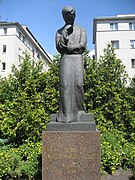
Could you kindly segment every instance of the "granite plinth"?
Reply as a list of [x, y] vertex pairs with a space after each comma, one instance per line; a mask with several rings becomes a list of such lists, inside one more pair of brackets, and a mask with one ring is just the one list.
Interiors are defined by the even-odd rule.
[[96, 125], [94, 121], [86, 122], [78, 122], [66, 123], [54, 122], [52, 121], [48, 123], [46, 127], [46, 130], [49, 131], [95, 131], [96, 129]]
[[80, 120], [81, 121], [68, 123], [56, 122], [56, 118], [57, 114], [51, 114], [50, 119], [52, 120], [47, 124], [46, 129], [48, 131], [95, 131], [96, 129], [96, 125], [94, 120], [94, 116], [93, 114], [83, 113], [82, 115], [81, 113]]
[[[86, 113], [82, 113], [80, 116], [80, 120], [81, 122], [94, 121], [94, 114]], [[51, 114], [50, 117], [51, 121], [52, 121], [56, 122], [56, 118], [57, 114]]]
[[44, 131], [42, 134], [42, 180], [100, 180], [100, 133], [97, 131], [88, 131], [85, 132], [81, 131], [58, 131], [60, 132], [54, 131]]

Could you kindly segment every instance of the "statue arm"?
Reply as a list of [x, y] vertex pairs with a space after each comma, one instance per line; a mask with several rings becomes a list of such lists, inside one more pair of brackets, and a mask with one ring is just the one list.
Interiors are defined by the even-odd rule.
[[82, 28], [81, 33], [80, 41], [79, 44], [79, 48], [82, 52], [82, 54], [85, 50], [87, 43], [87, 35], [85, 29]]
[[56, 47], [59, 53], [61, 53], [61, 54], [67, 51], [67, 45], [68, 37], [66, 37], [66, 33], [64, 34], [65, 33], [60, 34], [58, 31], [56, 34]]
[[80, 32], [81, 30], [80, 35], [80, 41], [77, 43], [73, 45], [69, 45], [68, 47], [68, 51], [71, 52], [78, 53], [82, 54], [85, 50], [87, 43], [87, 35], [85, 29], [81, 28]]

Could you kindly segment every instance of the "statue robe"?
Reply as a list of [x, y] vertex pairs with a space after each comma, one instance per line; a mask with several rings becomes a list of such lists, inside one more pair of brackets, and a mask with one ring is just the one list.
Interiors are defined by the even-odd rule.
[[84, 51], [86, 47], [86, 33], [84, 29], [83, 28], [76, 25], [73, 25], [73, 26], [72, 30], [68, 36], [68, 40], [66, 43], [63, 39], [62, 34], [64, 27], [57, 31], [56, 36], [56, 46], [57, 50], [61, 53], [60, 66], [60, 109], [58, 114], [57, 115], [57, 121], [60, 122], [75, 122], [80, 120], [80, 118], [81, 114], [85, 112], [84, 103], [84, 97], [83, 82], [83, 78], [84, 70], [82, 54]]

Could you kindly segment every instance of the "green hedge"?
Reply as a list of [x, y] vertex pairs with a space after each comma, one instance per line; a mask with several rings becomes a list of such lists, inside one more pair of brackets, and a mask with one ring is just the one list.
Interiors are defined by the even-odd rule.
[[129, 142], [123, 138], [123, 136], [122, 132], [119, 132], [119, 131], [115, 129], [101, 134], [101, 149], [102, 159], [101, 163], [102, 167], [102, 171], [103, 173], [107, 172], [112, 174], [116, 171], [115, 170], [120, 168], [121, 167], [125, 169], [132, 169], [133, 172], [135, 172], [135, 143], [131, 142]]
[[13, 147], [10, 145], [4, 146], [0, 148], [0, 179], [5, 180], [12, 179], [17, 180], [24, 179], [28, 180], [41, 179], [41, 142], [34, 143], [30, 142], [28, 143], [26, 143], [18, 147]]

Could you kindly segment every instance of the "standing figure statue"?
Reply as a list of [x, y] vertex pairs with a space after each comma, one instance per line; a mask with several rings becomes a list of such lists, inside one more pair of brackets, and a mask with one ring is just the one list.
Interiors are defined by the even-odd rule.
[[74, 22], [76, 14], [75, 10], [71, 7], [67, 5], [62, 11], [63, 18], [65, 22], [65, 24], [62, 28], [57, 31], [56, 36], [56, 47], [58, 51], [61, 55], [60, 64], [60, 109], [57, 115], [57, 122], [61, 122], [65, 123], [74, 122], [80, 121], [81, 113], [85, 113], [84, 102], [83, 78], [84, 70], [83, 59], [82, 55], [85, 50], [87, 42], [86, 32], [83, 28], [79, 26], [74, 24]]

